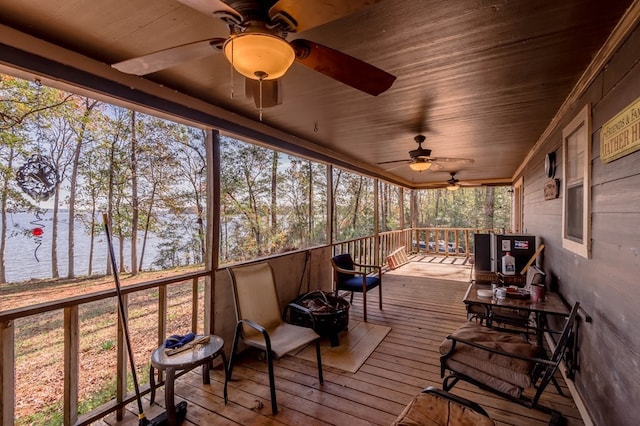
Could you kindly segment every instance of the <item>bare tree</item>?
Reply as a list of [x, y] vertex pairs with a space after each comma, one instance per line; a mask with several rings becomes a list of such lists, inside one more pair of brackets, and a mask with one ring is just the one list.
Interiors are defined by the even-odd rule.
[[494, 193], [494, 187], [487, 185], [485, 193], [484, 209], [485, 223], [485, 227], [489, 229], [494, 229], [494, 210], [495, 206]]
[[137, 251], [137, 234], [139, 223], [139, 214], [138, 210], [139, 206], [138, 193], [137, 145], [136, 118], [136, 112], [131, 110], [131, 141], [130, 160], [131, 182], [132, 221], [131, 228], [131, 274], [135, 276], [138, 272]]
[[77, 190], [77, 182], [82, 148], [85, 142], [85, 138], [87, 133], [87, 128], [94, 108], [98, 105], [98, 101], [85, 98], [82, 101], [83, 111], [79, 121], [77, 127], [73, 126], [72, 129], [76, 136], [76, 143], [73, 156], [72, 169], [70, 178], [68, 232], [68, 268], [67, 277], [71, 278], [75, 276], [75, 268], [74, 264], [75, 254], [75, 214]]
[[278, 158], [279, 156], [277, 151], [273, 151], [272, 156], [271, 179], [271, 227], [272, 231], [276, 231], [278, 227], [277, 208], [277, 199], [278, 167]]
[[41, 149], [48, 155], [58, 174], [58, 180], [55, 186], [53, 202], [52, 236], [51, 253], [52, 278], [59, 278], [58, 249], [59, 218], [61, 201], [61, 187], [74, 160], [74, 132], [71, 124], [72, 118], [77, 110], [77, 104], [81, 98], [72, 96], [55, 89], [42, 87], [40, 96], [50, 103], [54, 103], [56, 99], [66, 99], [68, 101], [40, 114], [36, 125], [42, 126], [38, 145], [42, 145]]

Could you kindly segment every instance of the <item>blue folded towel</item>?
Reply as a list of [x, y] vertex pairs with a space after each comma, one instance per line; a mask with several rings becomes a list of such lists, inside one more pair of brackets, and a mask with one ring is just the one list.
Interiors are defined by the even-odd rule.
[[165, 344], [165, 348], [171, 349], [180, 347], [194, 340], [196, 335], [192, 332], [187, 334], [183, 336], [179, 335], [173, 335], [166, 339]]

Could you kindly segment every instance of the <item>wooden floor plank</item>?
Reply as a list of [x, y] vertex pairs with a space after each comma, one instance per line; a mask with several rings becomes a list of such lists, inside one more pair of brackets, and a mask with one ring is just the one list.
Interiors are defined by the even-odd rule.
[[[368, 319], [370, 323], [391, 327], [391, 331], [355, 374], [328, 366], [324, 367], [324, 384], [319, 384], [315, 363], [287, 355], [274, 363], [279, 412], [272, 416], [266, 362], [249, 350], [234, 367], [233, 380], [229, 384], [229, 403], [225, 406], [222, 394], [224, 376], [221, 370], [211, 371], [211, 385], [203, 385], [198, 372], [191, 372], [178, 379], [176, 385], [176, 399], [188, 401], [187, 424], [202, 425], [214, 424], [231, 425], [340, 425], [349, 426], [390, 424], [414, 395], [427, 386], [441, 387], [439, 345], [447, 336], [467, 320], [465, 307], [462, 301], [468, 285], [470, 267], [460, 258], [421, 254], [405, 265], [383, 275], [383, 310], [378, 309], [378, 291], [368, 294]], [[548, 424], [550, 415], [514, 403], [466, 383], [458, 383], [452, 392], [482, 405], [498, 425], [539, 426]], [[569, 426], [584, 426], [572, 399], [558, 394], [551, 384], [542, 395], [541, 403], [562, 411]], [[362, 298], [355, 294], [350, 321], [362, 320]], [[154, 411], [161, 410], [164, 401], [161, 388], [157, 400], [160, 404]], [[566, 385], [558, 373], [558, 380], [564, 393], [569, 394]], [[128, 416], [128, 422], [104, 421], [110, 425], [133, 424]]]

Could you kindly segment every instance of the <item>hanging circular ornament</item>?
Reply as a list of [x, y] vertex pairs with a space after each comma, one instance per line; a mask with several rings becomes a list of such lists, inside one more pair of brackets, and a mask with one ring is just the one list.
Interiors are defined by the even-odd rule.
[[33, 229], [31, 230], [31, 234], [36, 244], [36, 247], [34, 251], [34, 256], [37, 262], [39, 262], [39, 259], [37, 255], [38, 250], [41, 246], [43, 241], [44, 229], [45, 225], [43, 221], [42, 215], [43, 213], [39, 210], [35, 209], [35, 220], [31, 221], [30, 224], [34, 225]]
[[58, 174], [56, 169], [49, 159], [39, 154], [33, 154], [20, 168], [17, 172], [16, 176], [18, 184], [25, 193], [37, 201], [46, 201], [54, 195], [56, 186], [59, 179]]

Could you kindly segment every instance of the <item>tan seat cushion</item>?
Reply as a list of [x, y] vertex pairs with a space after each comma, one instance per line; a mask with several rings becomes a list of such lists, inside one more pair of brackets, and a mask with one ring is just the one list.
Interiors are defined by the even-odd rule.
[[[497, 354], [457, 342], [455, 350], [445, 361], [445, 367], [473, 378], [493, 388], [518, 398], [522, 390], [533, 386], [531, 374], [534, 363]], [[456, 331], [451, 336], [474, 342], [501, 351], [528, 357], [539, 357], [543, 351], [536, 345], [529, 342], [521, 335], [492, 329], [473, 322], [467, 322]], [[444, 355], [451, 349], [452, 343], [451, 339], [445, 339], [440, 346], [440, 352]]]
[[430, 393], [420, 393], [407, 405], [403, 411], [394, 422], [391, 426], [446, 426], [450, 425], [463, 426], [494, 426], [495, 424], [490, 418], [454, 401], [451, 401], [439, 395]]
[[[279, 358], [320, 338], [320, 337], [313, 329], [285, 323], [283, 323], [272, 329], [268, 330], [272, 350], [275, 354], [277, 358]], [[245, 343], [261, 349], [266, 350], [266, 343], [262, 334], [255, 334], [250, 337], [243, 339]]]

